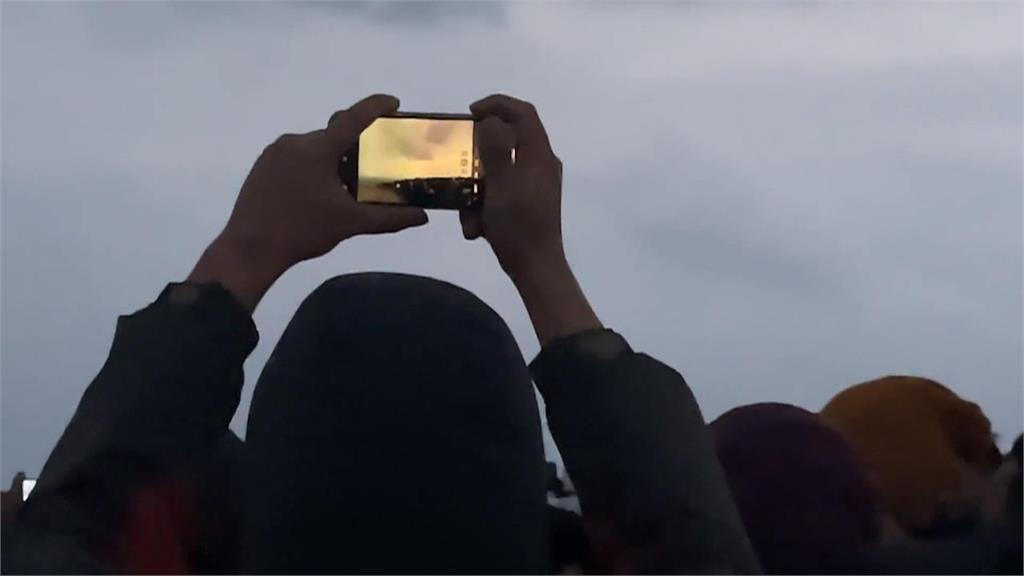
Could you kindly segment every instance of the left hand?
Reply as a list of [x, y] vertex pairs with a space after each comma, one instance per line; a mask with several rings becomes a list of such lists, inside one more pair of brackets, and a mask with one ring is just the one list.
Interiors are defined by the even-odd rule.
[[225, 229], [206, 251], [188, 279], [195, 282], [219, 282], [251, 311], [272, 283], [285, 271], [299, 262], [326, 254], [344, 239], [357, 235], [393, 232], [427, 223], [427, 214], [420, 208], [358, 204], [340, 181], [338, 169], [342, 155], [352, 148], [362, 132], [379, 117], [397, 110], [399, 102], [394, 96], [374, 95], [332, 115], [327, 128], [304, 134], [286, 134], [268, 146], [254, 164], [240, 191], [235, 206]]
[[232, 214], [223, 235], [233, 243], [285, 269], [301, 261], [317, 257], [329, 252], [342, 240], [360, 234], [394, 232], [428, 222], [426, 212], [417, 208], [375, 206], [356, 202], [340, 181], [338, 167], [342, 155], [354, 145], [362, 131], [379, 117], [397, 110], [400, 101], [391, 96], [375, 95], [362, 100], [348, 109], [336, 112], [329, 121], [327, 128], [300, 135], [284, 135], [268, 146], [255, 163], [240, 192]]

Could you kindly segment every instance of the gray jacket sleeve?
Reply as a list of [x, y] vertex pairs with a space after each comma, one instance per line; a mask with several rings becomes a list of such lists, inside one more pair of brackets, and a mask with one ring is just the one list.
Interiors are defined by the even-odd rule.
[[120, 317], [107, 363], [86, 390], [75, 413], [49, 457], [33, 493], [18, 514], [14, 531], [25, 536], [9, 557], [5, 546], [4, 570], [35, 572], [95, 572], [100, 565], [116, 571], [115, 544], [125, 533], [124, 519], [134, 496], [161, 480], [181, 474], [195, 455], [211, 450], [223, 439], [239, 401], [243, 381], [242, 364], [259, 339], [248, 313], [220, 285], [169, 285], [154, 303], [132, 315]]
[[584, 521], [599, 570], [617, 573], [754, 573], [760, 570], [727, 485], [709, 433], [692, 392], [680, 374], [647, 355], [634, 352], [619, 334], [606, 330], [579, 334], [549, 343], [531, 365], [536, 383], [545, 400], [549, 426], [578, 492]]

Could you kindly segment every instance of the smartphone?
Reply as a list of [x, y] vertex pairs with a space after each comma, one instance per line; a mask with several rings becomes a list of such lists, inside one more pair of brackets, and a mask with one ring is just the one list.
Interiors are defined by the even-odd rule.
[[378, 204], [416, 206], [424, 208], [459, 209], [470, 207], [482, 201], [484, 189], [476, 135], [476, 121], [468, 114], [412, 113], [396, 113], [378, 119], [362, 132], [356, 146], [342, 157], [339, 169], [341, 180], [358, 202]]

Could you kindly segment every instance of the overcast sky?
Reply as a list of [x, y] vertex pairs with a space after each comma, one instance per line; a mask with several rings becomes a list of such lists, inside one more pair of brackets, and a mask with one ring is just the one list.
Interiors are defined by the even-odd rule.
[[[566, 247], [580, 281], [605, 324], [685, 374], [709, 420], [731, 407], [770, 399], [816, 409], [847, 385], [888, 374], [916, 374], [937, 379], [983, 407], [1006, 442], [1022, 430], [1022, 19], [1020, 3], [541, 4], [503, 4], [29, 3], [2, 2], [2, 455], [2, 485], [20, 468], [35, 476], [108, 351], [117, 316], [149, 304], [167, 282], [181, 280], [224, 222], [247, 170], [262, 148], [280, 133], [318, 129], [333, 111], [378, 90], [400, 95], [405, 110], [458, 112], [482, 95], [502, 91], [535, 101], [563, 163]], [[293, 311], [307, 293], [333, 274], [372, 269], [419, 273], [449, 280], [472, 290], [505, 317], [528, 357], [538, 349], [524, 309], [484, 243], [465, 243], [454, 215], [434, 212], [431, 225], [394, 236], [353, 240], [322, 259], [296, 267], [274, 287], [255, 314], [262, 340], [246, 364], [246, 390], [233, 426], [242, 433], [252, 385]]]

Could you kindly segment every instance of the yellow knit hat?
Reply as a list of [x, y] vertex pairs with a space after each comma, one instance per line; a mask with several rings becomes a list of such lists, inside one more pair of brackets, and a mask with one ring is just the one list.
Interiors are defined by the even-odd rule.
[[984, 488], [985, 478], [999, 465], [1000, 453], [993, 439], [990, 422], [977, 405], [962, 399], [943, 385], [928, 379], [905, 376], [889, 376], [850, 387], [835, 396], [821, 411], [822, 419], [841, 433], [859, 457], [877, 493], [881, 505], [906, 531], [925, 534], [940, 523], [968, 519], [976, 513]]

